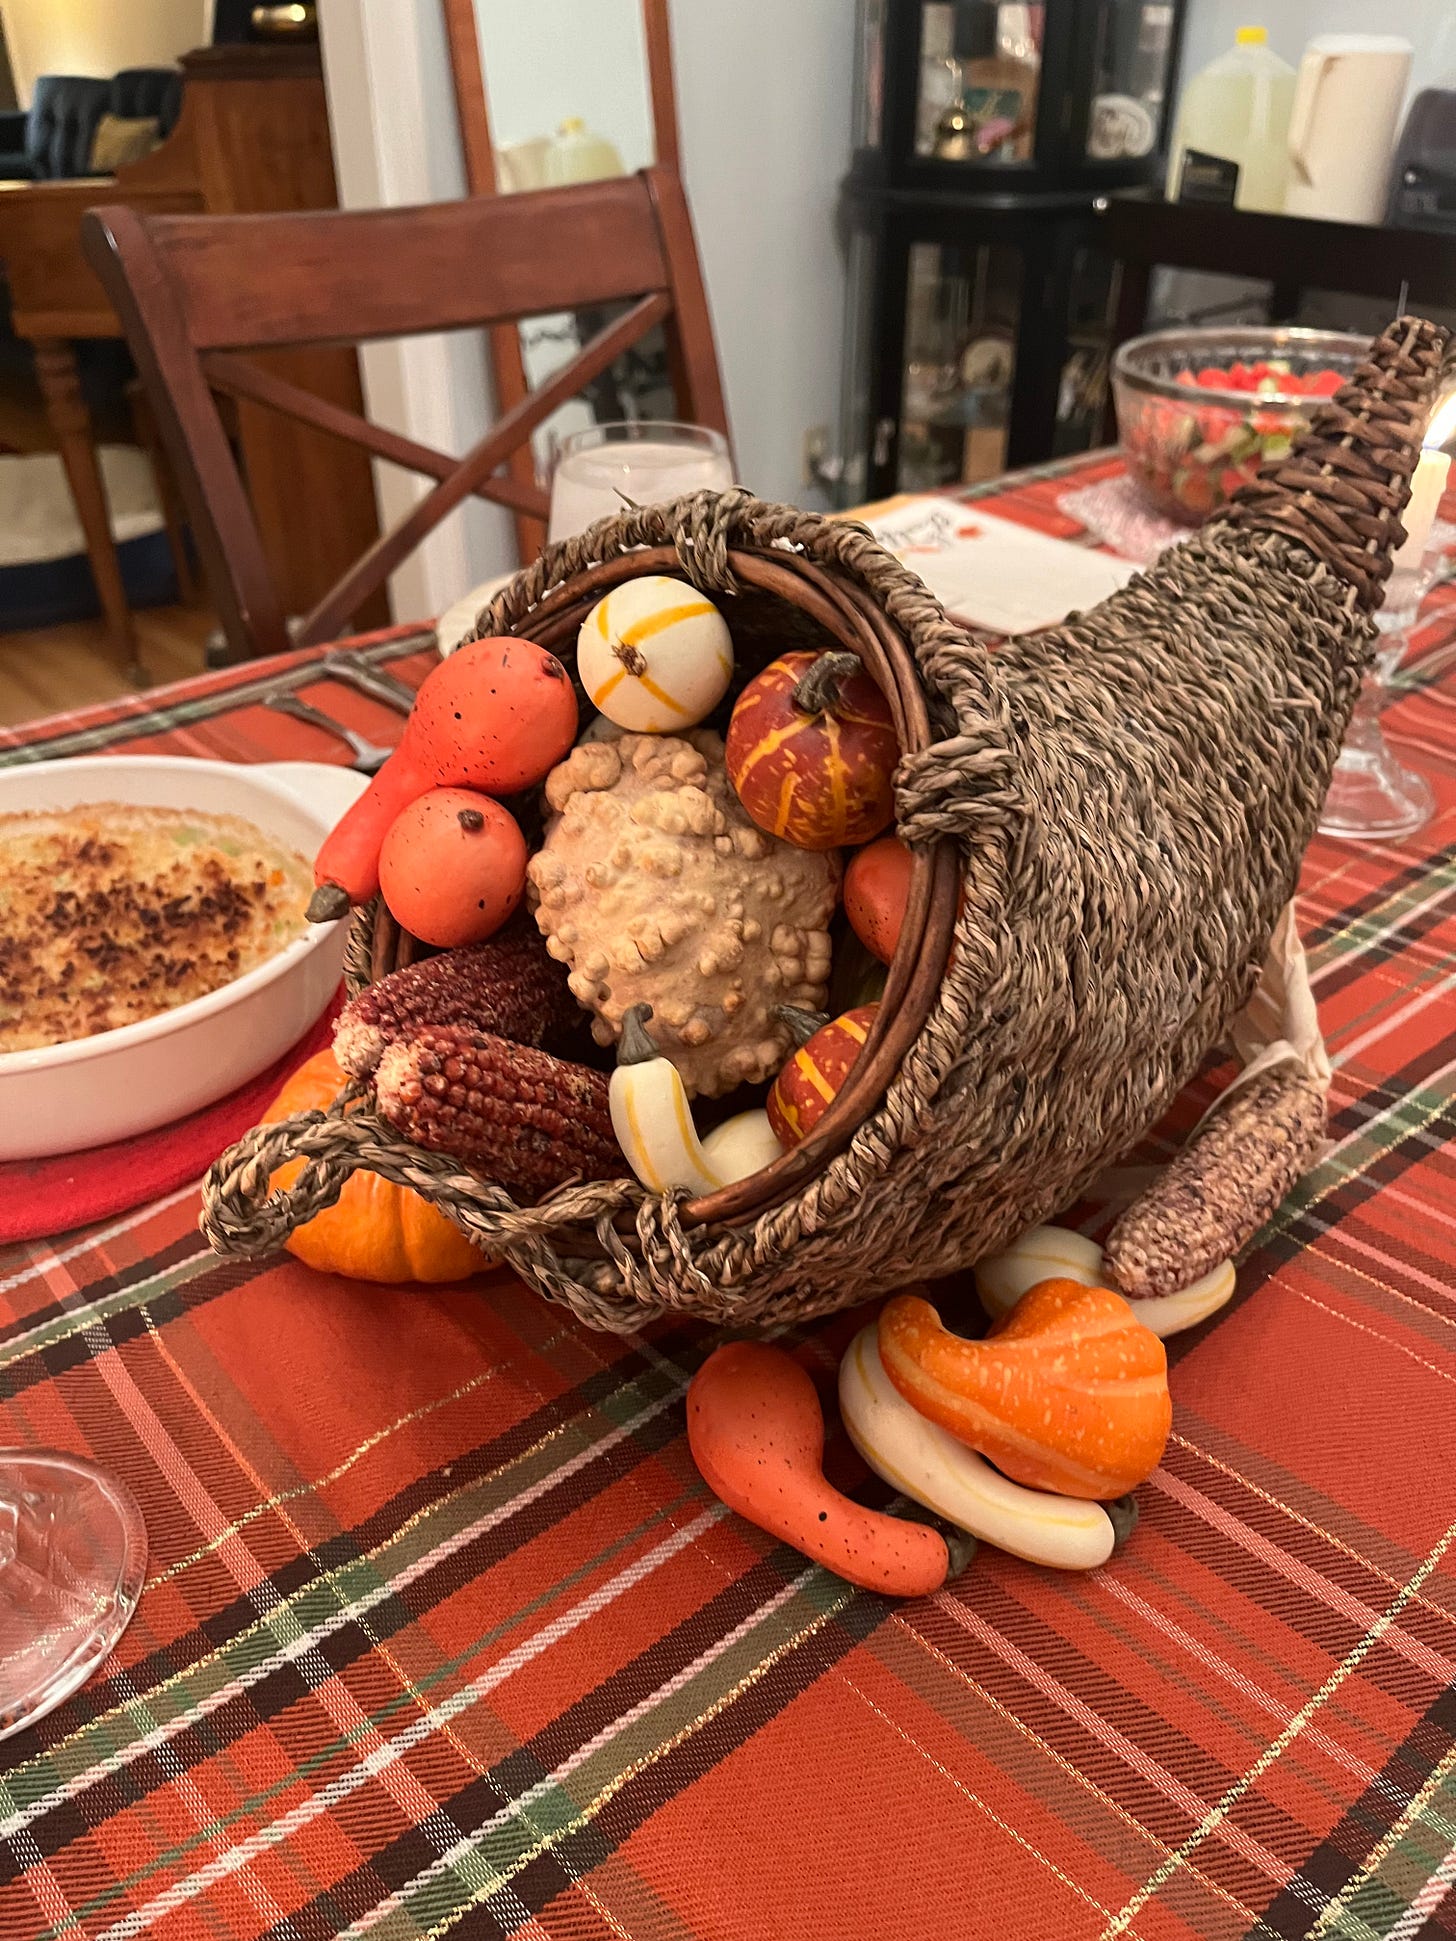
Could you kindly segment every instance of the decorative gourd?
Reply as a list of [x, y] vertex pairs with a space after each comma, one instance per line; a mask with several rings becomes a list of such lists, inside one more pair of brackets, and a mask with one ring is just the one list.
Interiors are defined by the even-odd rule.
[[701, 1146], [710, 1171], [725, 1184], [750, 1176], [782, 1157], [784, 1151], [763, 1108], [754, 1108], [734, 1115], [703, 1136]]
[[654, 1193], [682, 1190], [697, 1194], [709, 1193], [768, 1164], [770, 1157], [760, 1157], [770, 1143], [775, 1159], [782, 1152], [763, 1111], [744, 1113], [718, 1128], [716, 1149], [697, 1136], [685, 1087], [676, 1067], [660, 1052], [646, 1030], [652, 1007], [631, 1006], [624, 1019], [609, 1095], [614, 1134], [635, 1176]]
[[782, 1147], [791, 1148], [810, 1134], [842, 1086], [865, 1045], [878, 1005], [869, 1003], [821, 1024], [813, 1013], [785, 1006], [791, 1028], [799, 1035], [810, 1032], [780, 1071], [765, 1102], [769, 1121]]
[[398, 748], [326, 839], [315, 862], [316, 891], [307, 912], [313, 921], [336, 920], [350, 905], [366, 903], [378, 890], [380, 854], [386, 835], [403, 809], [429, 789], [458, 786], [491, 795], [510, 795], [537, 784], [570, 747], [578, 727], [575, 694], [561, 661], [529, 640], [501, 637], [467, 642], [430, 672], [420, 687]]
[[[355, 1171], [346, 1179], [339, 1200], [293, 1231], [285, 1245], [310, 1268], [351, 1278], [390, 1284], [453, 1282], [487, 1270], [492, 1265], [443, 1214], [416, 1194], [367, 1171]], [[327, 1049], [313, 1056], [290, 1075], [261, 1121], [270, 1124], [331, 1105], [348, 1080]], [[288, 1163], [271, 1176], [272, 1190], [285, 1190], [303, 1170], [303, 1160]]]
[[888, 965], [893, 959], [907, 905], [913, 863], [910, 851], [894, 834], [887, 834], [855, 853], [846, 864], [843, 898], [846, 915], [856, 936], [879, 961]]
[[898, 1295], [885, 1306], [878, 1323], [878, 1344], [884, 1366], [896, 1388], [923, 1414], [981, 1453], [1015, 1481], [1070, 1496], [1106, 1500], [1124, 1495], [1146, 1479], [1161, 1458], [1172, 1421], [1165, 1352], [1160, 1340], [1137, 1321], [1128, 1302], [1110, 1290], [1063, 1279], [1040, 1282], [982, 1341], [970, 1341], [945, 1330], [933, 1305], [916, 1295]]
[[582, 624], [578, 638], [577, 673], [589, 700], [611, 721], [628, 730], [643, 733], [678, 733], [703, 721], [721, 701], [731, 681], [734, 663], [731, 635], [718, 609], [692, 586], [667, 576], [651, 575], [625, 582], [599, 601]]
[[974, 1536], [1033, 1563], [1077, 1571], [1098, 1567], [1112, 1554], [1117, 1534], [1112, 1520], [1101, 1504], [1023, 1487], [1008, 1480], [970, 1448], [923, 1415], [895, 1388], [881, 1361], [874, 1323], [861, 1330], [841, 1361], [838, 1390], [841, 1415], [850, 1438], [867, 1464], [894, 1488]]
[[403, 927], [427, 944], [446, 949], [481, 943], [498, 931], [519, 905], [524, 891], [528, 851], [524, 836], [511, 814], [492, 798], [468, 789], [433, 789], [415, 799], [398, 816], [384, 838], [379, 861], [380, 886], [390, 912]]
[[[974, 1269], [978, 1293], [988, 1314], [994, 1319], [1009, 1313], [1030, 1289], [1048, 1279], [1061, 1278], [1092, 1287], [1107, 1287], [1110, 1281], [1101, 1247], [1085, 1236], [1053, 1225], [1030, 1229], [1002, 1254], [982, 1260]], [[1197, 1325], [1224, 1306], [1235, 1291], [1235, 1268], [1228, 1259], [1180, 1291], [1163, 1296], [1136, 1297], [1116, 1288], [1129, 1302], [1136, 1319], [1162, 1340]]]
[[542, 847], [527, 866], [537, 921], [552, 956], [570, 966], [569, 989], [594, 1014], [593, 1033], [599, 1044], [614, 1044], [629, 1007], [651, 1004], [657, 1045], [674, 1062], [691, 1096], [720, 1096], [773, 1075], [792, 1044], [778, 1006], [823, 1004], [830, 967], [829, 923], [838, 897], [838, 858], [806, 854], [763, 834], [744, 816], [726, 776], [721, 739], [707, 730], [680, 737], [623, 734], [613, 741], [578, 746], [547, 780], [549, 818]]
[[980, 1260], [974, 1270], [977, 1291], [988, 1314], [994, 1320], [1009, 1312], [1029, 1289], [1047, 1279], [1071, 1280], [1086, 1286], [1104, 1286], [1102, 1249], [1097, 1242], [1073, 1230], [1044, 1224], [1027, 1230], [1003, 1253]]
[[812, 1380], [784, 1349], [739, 1340], [716, 1348], [693, 1377], [687, 1396], [688, 1439], [693, 1458], [708, 1487], [735, 1512], [856, 1585], [891, 1596], [925, 1596], [940, 1588], [953, 1568], [945, 1537], [928, 1526], [861, 1507], [832, 1486], [823, 1473], [824, 1419]]
[[852, 653], [793, 653], [780, 656], [751, 681], [735, 703], [726, 740], [727, 770], [746, 812], [757, 826], [802, 849], [823, 850], [868, 842], [887, 827], [894, 814], [892, 778], [900, 752], [887, 700]]

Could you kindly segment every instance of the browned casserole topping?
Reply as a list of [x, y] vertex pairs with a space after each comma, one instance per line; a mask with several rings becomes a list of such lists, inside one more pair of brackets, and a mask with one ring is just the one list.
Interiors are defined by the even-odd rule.
[[60, 1043], [140, 1021], [206, 994], [254, 969], [303, 932], [311, 877], [304, 861], [241, 818], [102, 803], [64, 812], [0, 816], [0, 1054]]

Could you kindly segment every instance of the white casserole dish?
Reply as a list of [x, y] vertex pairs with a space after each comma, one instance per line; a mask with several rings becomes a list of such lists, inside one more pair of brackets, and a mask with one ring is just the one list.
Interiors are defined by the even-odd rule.
[[[277, 1061], [324, 1012], [340, 979], [346, 924], [312, 926], [269, 961], [214, 992], [138, 1023], [53, 1046], [0, 1054], [0, 1162], [36, 1158], [103, 1145], [169, 1124], [227, 1095]], [[310, 762], [246, 765], [168, 757], [116, 756], [59, 760], [0, 770], [0, 815], [71, 808], [105, 801], [242, 816], [311, 863], [328, 831], [368, 784], [354, 770]]]

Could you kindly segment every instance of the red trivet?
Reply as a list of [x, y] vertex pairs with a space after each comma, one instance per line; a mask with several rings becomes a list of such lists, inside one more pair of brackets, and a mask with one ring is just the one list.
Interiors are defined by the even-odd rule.
[[330, 1043], [339, 1003], [337, 998], [317, 1024], [277, 1063], [227, 1097], [180, 1120], [135, 1137], [74, 1154], [0, 1164], [0, 1244], [51, 1236], [130, 1210], [201, 1177], [217, 1156], [259, 1120], [291, 1070]]

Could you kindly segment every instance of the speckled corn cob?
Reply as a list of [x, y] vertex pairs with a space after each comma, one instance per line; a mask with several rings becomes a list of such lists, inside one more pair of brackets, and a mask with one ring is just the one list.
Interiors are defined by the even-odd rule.
[[519, 927], [479, 944], [452, 950], [392, 973], [365, 989], [344, 1008], [335, 1026], [334, 1053], [342, 1069], [362, 1078], [374, 1070], [386, 1046], [428, 1025], [462, 1025], [522, 1044], [537, 1045], [584, 1016], [568, 989], [563, 968], [552, 959], [535, 927]]
[[374, 1081], [380, 1115], [415, 1144], [455, 1158], [475, 1172], [506, 1187], [519, 1199], [532, 1200], [567, 1181], [616, 1177], [625, 1171], [625, 1162], [612, 1132], [605, 1075], [491, 1034], [456, 1026], [426, 1027], [383, 1050]]
[[1268, 1220], [1317, 1155], [1326, 1132], [1326, 1104], [1322, 1088], [1298, 1072], [1285, 1071], [1255, 1081], [1212, 1117], [1198, 1137], [1120, 1217], [1106, 1242], [1105, 1257], [1117, 1287], [1132, 1298], [1159, 1296], [1182, 1290], [1223, 1261], [1235, 1257]]

